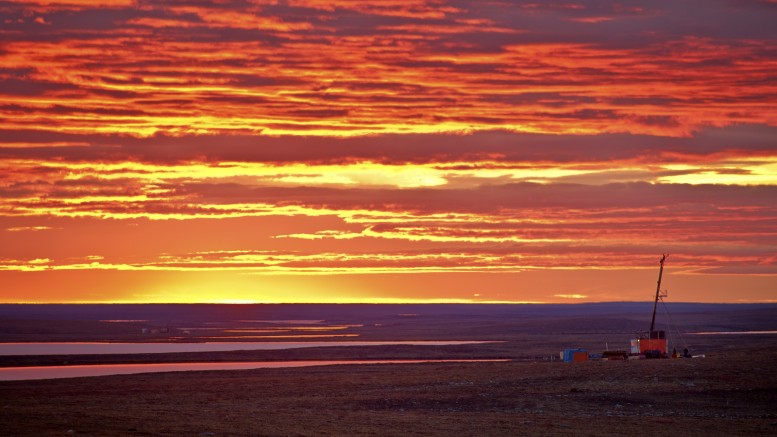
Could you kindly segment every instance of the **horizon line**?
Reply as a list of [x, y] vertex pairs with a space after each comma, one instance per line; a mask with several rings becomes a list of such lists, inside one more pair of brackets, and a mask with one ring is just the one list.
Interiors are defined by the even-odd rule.
[[[0, 305], [572, 305], [637, 303], [652, 304], [652, 301], [621, 300], [623, 301], [560, 302], [523, 302], [517, 301], [513, 302], [507, 301], [467, 302], [415, 302], [411, 301], [403, 302], [104, 302], [94, 301], [72, 302], [0, 302]], [[776, 305], [777, 301], [715, 302], [691, 301], [677, 301], [670, 304], [740, 305]]]

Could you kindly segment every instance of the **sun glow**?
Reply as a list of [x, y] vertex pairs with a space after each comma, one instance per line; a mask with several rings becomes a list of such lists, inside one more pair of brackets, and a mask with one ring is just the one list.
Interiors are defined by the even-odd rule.
[[774, 301], [777, 169], [775, 91], [773, 8], [762, 2], [704, 4], [705, 27], [684, 25], [698, 21], [698, 8], [666, 2], [627, 9], [613, 2], [535, 3], [515, 7], [507, 2], [454, 2], [446, 0], [249, 2], [245, 5], [36, 0], [6, 2], [1, 13], [4, 38], [0, 64], [0, 301], [77, 302], [578, 302], [645, 298], [633, 284], [652, 281], [640, 275], [654, 267], [656, 254], [672, 252], [685, 300]]

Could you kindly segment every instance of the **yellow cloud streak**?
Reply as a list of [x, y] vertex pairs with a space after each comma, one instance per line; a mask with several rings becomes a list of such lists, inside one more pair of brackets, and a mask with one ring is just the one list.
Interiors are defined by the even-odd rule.
[[136, 263], [106, 262], [90, 257], [85, 258], [88, 262], [77, 262], [59, 261], [43, 258], [28, 260], [0, 260], [0, 271], [24, 271], [29, 272], [85, 270], [89, 271], [108, 270], [118, 271], [195, 272], [230, 272], [255, 275], [316, 275], [351, 274], [463, 272], [514, 272], [535, 269], [578, 269], [584, 265], [586, 269], [613, 270], [635, 267], [635, 258], [620, 256], [614, 253], [588, 256], [586, 262], [581, 264], [577, 253], [557, 254], [537, 254], [523, 255], [510, 252], [492, 254], [487, 252], [422, 254], [414, 253], [352, 253], [326, 252], [322, 253], [276, 252], [247, 253], [239, 251], [200, 252], [178, 256], [166, 255]]
[[[375, 186], [404, 188], [443, 187], [455, 178], [459, 187], [466, 178], [471, 178], [470, 186], [476, 186], [484, 180], [501, 178], [517, 181], [548, 182], [565, 177], [604, 175], [597, 183], [608, 183], [607, 176], [612, 171], [613, 163], [593, 163], [583, 166], [577, 163], [513, 164], [487, 161], [462, 163], [393, 165], [368, 162], [333, 165], [323, 165], [294, 163], [280, 165], [240, 162], [223, 162], [211, 165], [200, 163], [162, 165], [131, 162], [115, 163], [67, 163], [55, 161], [5, 160], [0, 163], [21, 175], [38, 167], [61, 172], [63, 180], [75, 180], [91, 177], [103, 180], [132, 179], [142, 185], [184, 180], [197, 181], [236, 181], [246, 184], [305, 186]], [[692, 184], [721, 183], [744, 185], [777, 185], [777, 156], [765, 156], [752, 159], [739, 159], [735, 162], [670, 164], [653, 164], [648, 167], [623, 162], [618, 168], [619, 173], [631, 172], [649, 182], [686, 183]], [[153, 185], [148, 185], [151, 194], [160, 194]], [[683, 172], [675, 175], [663, 175], [662, 172]], [[146, 200], [141, 198], [123, 200]]]
[[[302, 233], [285, 236], [305, 239], [370, 237], [422, 241], [489, 241], [542, 242], [555, 240], [510, 238], [485, 232], [469, 235], [430, 235], [411, 227], [401, 232], [376, 232], [368, 226], [377, 223], [405, 223], [411, 220], [417, 226], [425, 222], [532, 223], [567, 223], [568, 217], [554, 217], [545, 213], [540, 216], [523, 214], [513, 217], [453, 213], [421, 214], [405, 211], [327, 208], [254, 202], [214, 203], [200, 197], [173, 193], [172, 189], [184, 182], [236, 183], [248, 188], [266, 186], [288, 187], [303, 186], [415, 188], [474, 188], [492, 179], [548, 183], [570, 177], [592, 177], [593, 183], [606, 183], [612, 163], [570, 164], [544, 164], [531, 167], [519, 164], [489, 162], [403, 165], [391, 165], [367, 162], [339, 165], [311, 165], [297, 164], [273, 165], [258, 163], [228, 162], [212, 165], [201, 163], [164, 165], [129, 162], [115, 163], [68, 163], [56, 161], [20, 160], [0, 160], [0, 167], [9, 170], [6, 183], [30, 181], [40, 193], [23, 197], [7, 196], [0, 200], [0, 216], [25, 216], [91, 217], [124, 219], [147, 218], [154, 220], [284, 215], [339, 216], [348, 223], [368, 225], [363, 233]], [[752, 158], [721, 159], [717, 162], [674, 164], [655, 164], [641, 169], [625, 162], [619, 170], [648, 182], [698, 184], [777, 185], [777, 155]], [[69, 181], [69, 188], [60, 195], [50, 191], [58, 180]], [[46, 184], [40, 181], [40, 169], [46, 170]], [[105, 181], [96, 186], [89, 185], [90, 181]], [[581, 215], [578, 221], [594, 220]], [[84, 180], [87, 185], [79, 187], [78, 180]]]
[[458, 163], [436, 164], [414, 164], [392, 165], [367, 162], [336, 165], [309, 165], [297, 163], [279, 165], [239, 162], [224, 162], [213, 165], [199, 163], [164, 165], [147, 164], [131, 162], [109, 164], [105, 163], [66, 163], [53, 161], [11, 160], [4, 163], [18, 172], [37, 167], [61, 171], [65, 180], [76, 180], [87, 177], [111, 180], [131, 178], [143, 184], [151, 184], [183, 180], [238, 180], [243, 183], [259, 183], [266, 185], [286, 185], [325, 186], [330, 185], [395, 187], [400, 188], [436, 187], [447, 185], [449, 177], [473, 177], [491, 179], [508, 177], [517, 180], [542, 181], [560, 177], [595, 173], [599, 170], [588, 170], [574, 169], [572, 165], [545, 166], [536, 168], [510, 168], [496, 163], [484, 162], [460, 164], [474, 167], [470, 169], [454, 169]]
[[713, 164], [706, 166], [683, 164], [671, 164], [663, 166], [666, 170], [688, 172], [685, 174], [662, 176], [657, 179], [661, 183], [705, 184], [748, 185], [777, 185], [777, 156], [747, 159], [743, 158], [734, 163]]
[[[98, 35], [88, 42], [68, 39], [55, 42], [9, 42], [2, 59], [9, 65], [35, 65], [39, 71], [30, 78], [77, 86], [81, 91], [73, 94], [52, 92], [43, 97], [27, 96], [11, 99], [11, 103], [63, 105], [124, 107], [126, 102], [100, 95], [97, 91], [121, 91], [137, 95], [137, 100], [166, 100], [171, 94], [191, 100], [194, 111], [167, 104], [135, 104], [138, 114], [105, 116], [98, 113], [64, 114], [48, 113], [7, 116], [0, 127], [16, 128], [33, 123], [66, 132], [126, 133], [139, 136], [190, 131], [212, 132], [239, 129], [251, 130], [273, 135], [308, 135], [347, 136], [394, 132], [449, 132], [490, 129], [497, 123], [501, 128], [525, 131], [561, 133], [631, 132], [686, 135], [699, 124], [725, 125], [738, 121], [774, 123], [768, 102], [756, 101], [748, 105], [749, 115], [729, 115], [741, 110], [741, 97], [763, 95], [765, 89], [726, 86], [744, 75], [768, 71], [771, 60], [760, 58], [758, 63], [738, 61], [736, 68], [698, 69], [691, 66], [733, 47], [721, 47], [701, 38], [688, 38], [671, 43], [685, 54], [683, 58], [635, 50], [616, 50], [581, 44], [543, 44], [511, 45], [496, 53], [458, 52], [456, 56], [419, 51], [417, 45], [436, 34], [425, 28], [409, 29], [391, 37], [406, 44], [387, 46], [381, 43], [382, 35], [325, 36], [327, 50], [322, 52], [322, 41], [312, 41], [299, 34], [279, 52], [262, 43], [230, 42], [212, 43], [205, 51], [199, 42], [154, 40], [148, 30], [131, 27], [124, 30], [137, 36], [106, 38]], [[640, 105], [639, 116], [673, 116], [680, 125], [645, 125], [631, 120], [627, 113], [607, 118], [564, 117], [578, 109], [623, 112], [625, 107], [611, 102], [611, 96], [644, 98], [661, 95], [699, 98], [704, 104], [653, 105]], [[190, 7], [186, 10], [201, 17], [206, 25], [265, 28], [283, 31], [307, 28], [307, 23], [286, 23], [261, 15]], [[389, 98], [406, 94], [389, 89], [361, 90], [348, 87], [349, 82], [374, 81], [409, 84], [424, 90], [417, 95], [429, 109], [440, 107], [440, 98], [458, 101], [441, 112], [430, 110], [432, 117], [418, 117], [414, 110], [400, 108]], [[532, 80], [531, 92], [590, 97], [598, 103], [567, 104], [559, 108], [541, 102], [518, 104], [481, 99], [485, 96], [516, 96], [515, 87], [503, 85], [518, 76]], [[213, 63], [249, 56], [275, 60], [266, 72], [271, 77], [303, 79], [308, 83], [292, 87], [270, 83], [258, 87], [231, 80], [235, 76], [257, 74], [253, 66], [214, 69]], [[315, 120], [273, 109], [290, 105], [321, 109], [346, 109], [347, 115]], [[272, 105], [242, 103], [216, 104], [206, 99], [213, 96], [266, 98]], [[152, 65], [142, 70], [105, 61], [105, 52], [140, 63], [147, 61]], [[418, 62], [441, 65], [435, 68], [395, 68], [395, 62], [411, 53]], [[747, 42], [731, 56], [745, 60], [763, 49], [755, 42]], [[487, 72], [456, 74], [459, 67], [497, 64], [501, 67]], [[598, 76], [589, 77], [587, 71], [604, 71], [623, 80], [610, 81], [603, 87]], [[142, 76], [142, 80], [116, 84], [103, 79]], [[314, 94], [309, 89], [336, 82], [342, 84]], [[106, 63], [104, 70], [94, 72], [90, 59]], [[285, 60], [304, 57], [307, 61], [303, 68]], [[133, 49], [141, 38], [149, 50], [142, 52]], [[669, 62], [678, 68], [660, 68], [661, 75], [648, 74]], [[83, 64], [61, 54], [77, 53]], [[158, 65], [160, 55], [172, 62]], [[737, 95], [731, 102], [719, 98]], [[567, 80], [545, 81], [548, 76]], [[326, 99], [327, 94], [337, 95], [338, 99]]]
[[[346, 239], [369, 237], [387, 239], [414, 241], [449, 242], [494, 243], [538, 243], [569, 242], [575, 240], [568, 238], [526, 238], [518, 236], [490, 236], [489, 231], [485, 230], [475, 231], [470, 229], [468, 236], [450, 235], [437, 235], [429, 233], [429, 229], [424, 227], [404, 227], [399, 231], [387, 232], [389, 231], [376, 232], [372, 228], [368, 228], [360, 233], [341, 233], [333, 235], [328, 233], [320, 234], [290, 234], [277, 236], [276, 238], [318, 239], [323, 238]], [[480, 216], [472, 216], [473, 219]]]

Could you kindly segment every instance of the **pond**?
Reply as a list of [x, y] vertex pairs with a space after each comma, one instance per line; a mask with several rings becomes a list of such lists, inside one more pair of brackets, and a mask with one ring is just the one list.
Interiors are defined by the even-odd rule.
[[0, 368], [0, 381], [51, 379], [149, 373], [193, 371], [228, 370], [243, 370], [273, 368], [284, 368], [335, 365], [429, 363], [470, 362], [504, 362], [510, 360], [502, 359], [491, 359], [487, 360], [376, 360], [342, 361], [324, 360], [295, 361], [261, 362], [207, 362], [173, 363], [129, 364], [55, 366], [15, 367]]
[[322, 347], [365, 346], [394, 345], [438, 346], [489, 343], [494, 341], [309, 341], [307, 342], [211, 342], [189, 343], [123, 343], [101, 342], [41, 342], [19, 343], [0, 343], [0, 355], [4, 356], [21, 355], [84, 355], [107, 354], [138, 354], [161, 353], [202, 352], [215, 352], [245, 350], [275, 350]]
[[708, 331], [706, 332], [693, 332], [687, 333], [690, 335], [772, 335], [777, 334], [777, 331]]

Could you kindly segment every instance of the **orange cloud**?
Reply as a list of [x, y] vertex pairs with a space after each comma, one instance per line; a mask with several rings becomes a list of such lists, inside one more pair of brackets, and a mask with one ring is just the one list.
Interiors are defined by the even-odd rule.
[[479, 2], [404, 0], [177, 3], [43, 1], [7, 3], [0, 15], [4, 40], [0, 61], [0, 301], [371, 301], [516, 301], [621, 300], [641, 297], [637, 285], [653, 282], [656, 254], [668, 253], [689, 299], [732, 301], [727, 288], [736, 282], [745, 301], [769, 300], [775, 275], [777, 162], [774, 69], [775, 9], [763, 2], [704, 4], [704, 26], [698, 25], [700, 9], [662, 0], [635, 7], [607, 1]]

